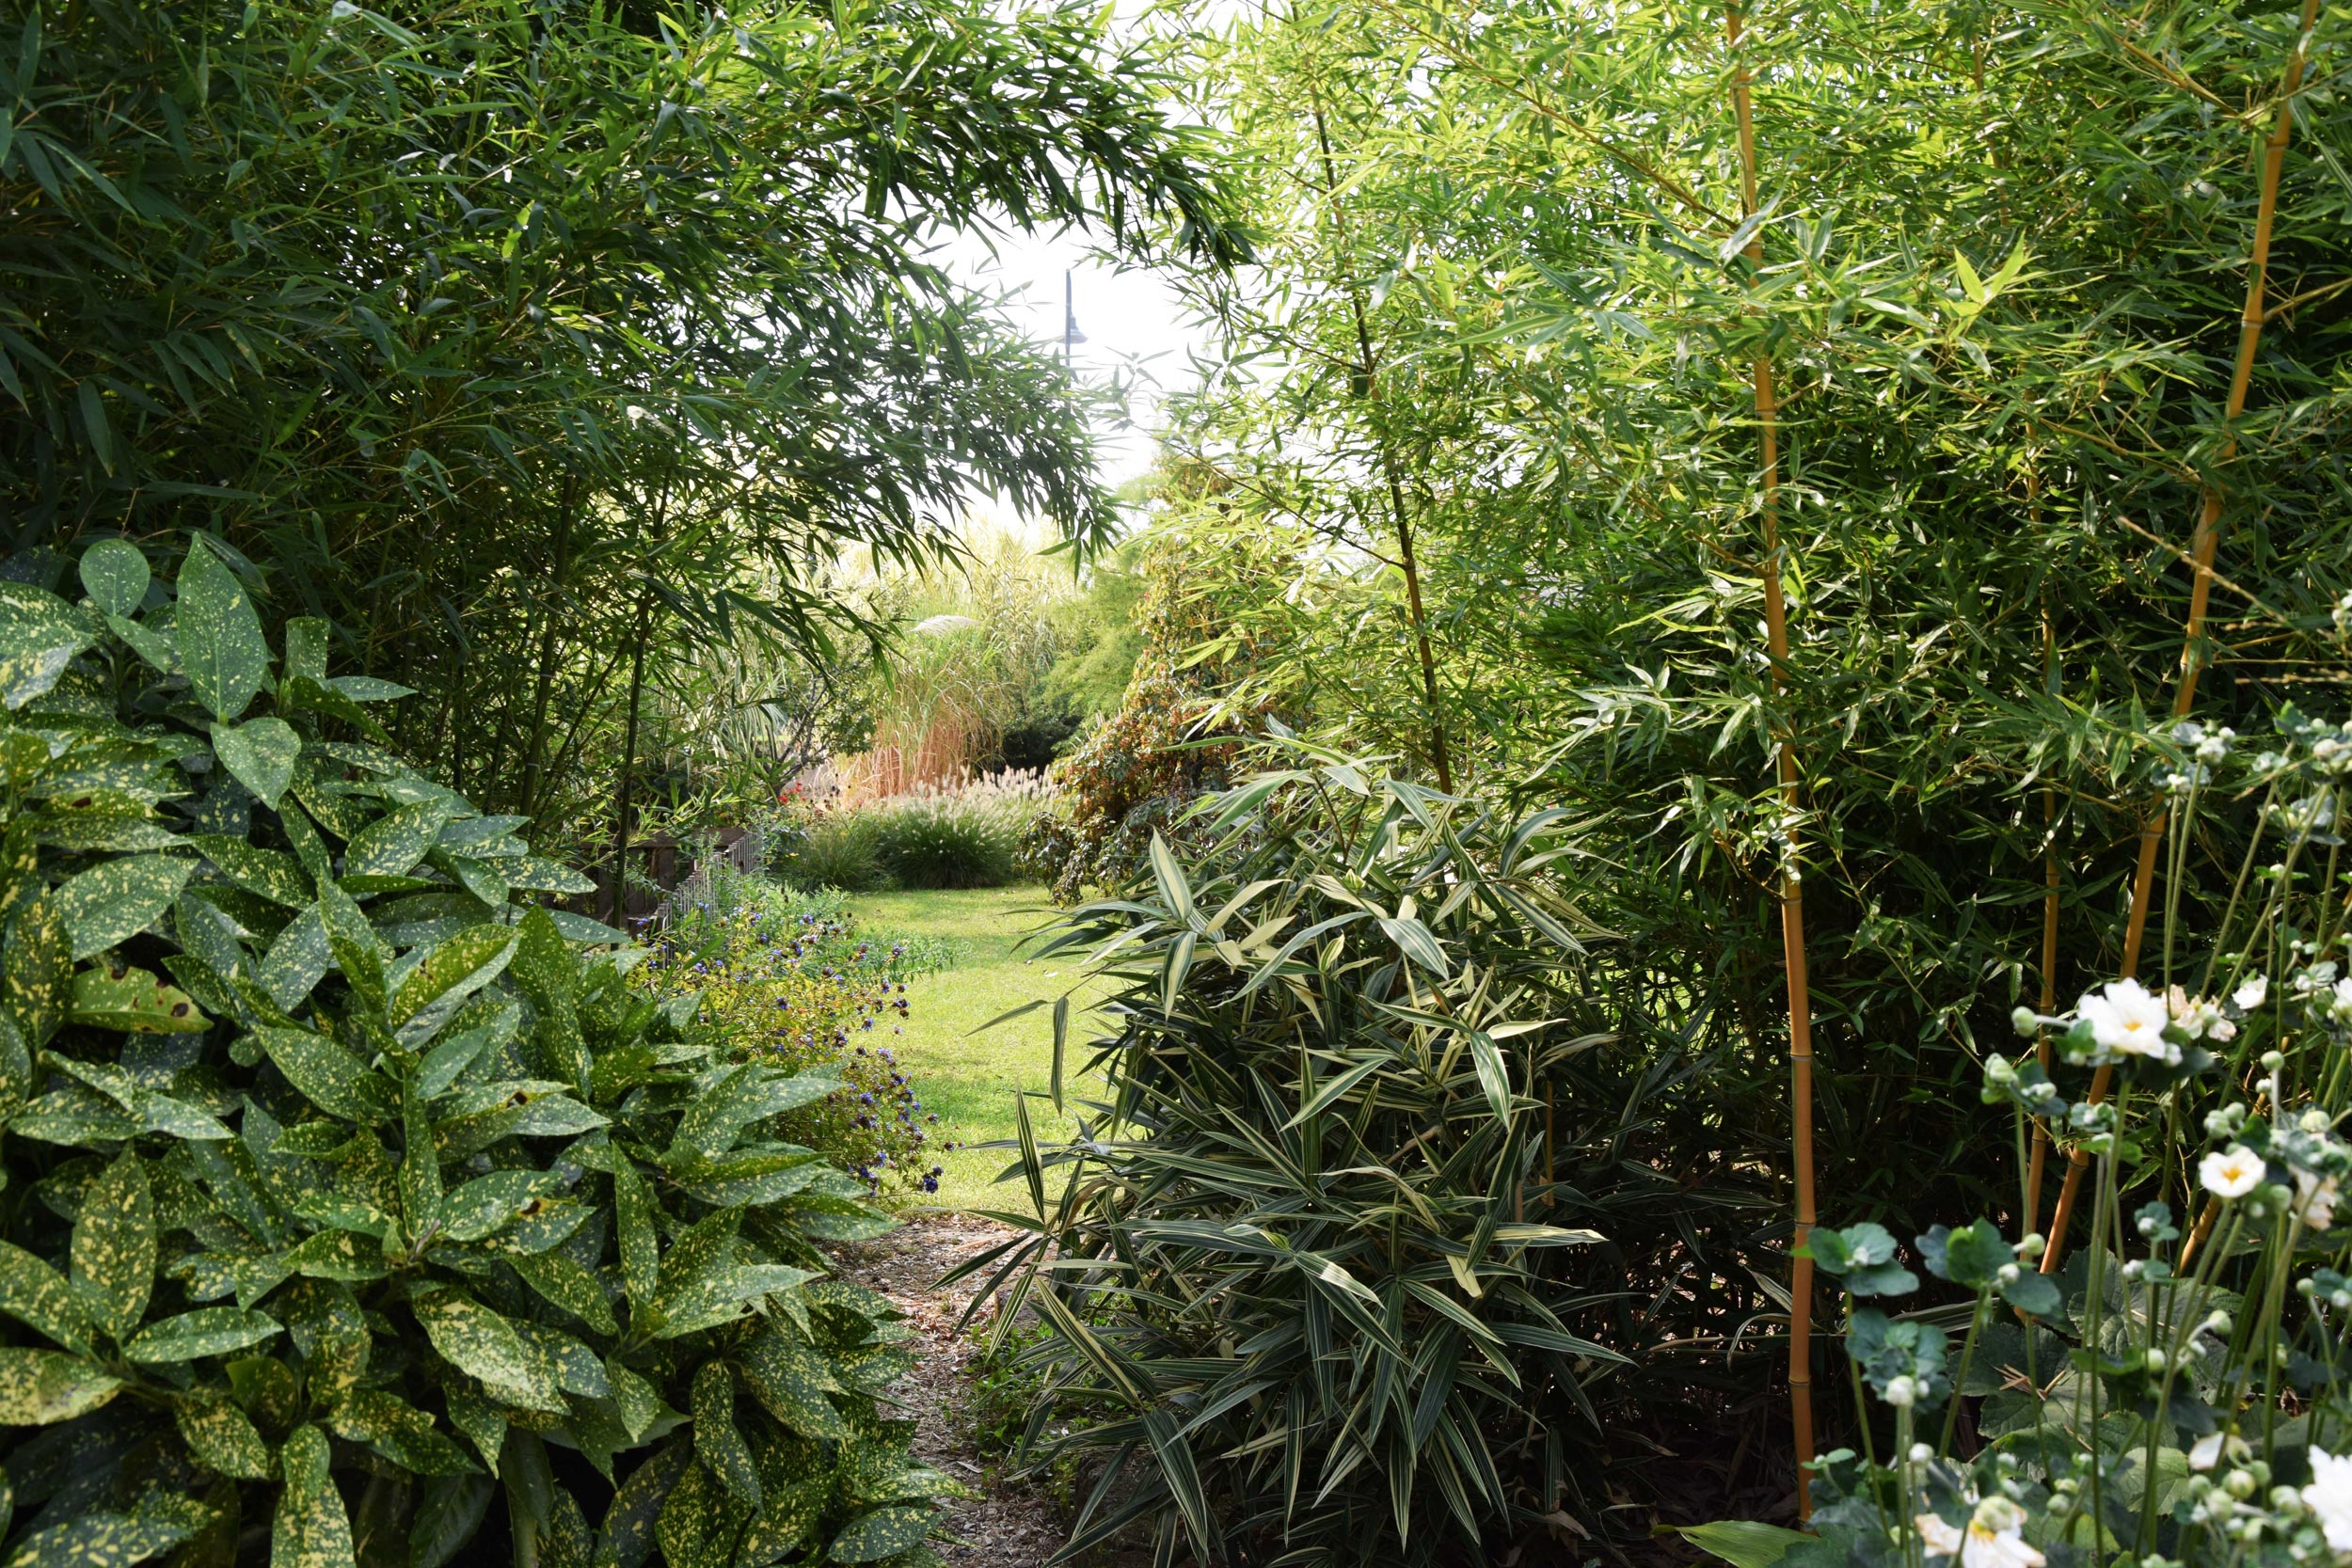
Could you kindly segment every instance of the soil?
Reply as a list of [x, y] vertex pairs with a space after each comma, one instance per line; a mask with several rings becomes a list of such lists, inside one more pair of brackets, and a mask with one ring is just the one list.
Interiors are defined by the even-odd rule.
[[949, 1506], [945, 1534], [933, 1546], [952, 1568], [1041, 1568], [1068, 1539], [1064, 1509], [1040, 1486], [1007, 1475], [1007, 1454], [978, 1450], [969, 1415], [971, 1364], [980, 1348], [974, 1335], [956, 1326], [986, 1275], [941, 1290], [938, 1280], [962, 1260], [1015, 1237], [1016, 1232], [992, 1223], [951, 1215], [921, 1215], [875, 1241], [843, 1246], [834, 1257], [839, 1275], [889, 1296], [916, 1332], [912, 1346], [921, 1363], [889, 1391], [901, 1418], [916, 1420], [913, 1452], [977, 1494]]

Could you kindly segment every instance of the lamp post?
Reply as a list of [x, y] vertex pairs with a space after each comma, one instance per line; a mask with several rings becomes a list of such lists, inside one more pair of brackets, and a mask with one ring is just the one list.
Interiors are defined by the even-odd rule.
[[1065, 324], [1063, 343], [1066, 373], [1072, 368], [1072, 351], [1074, 345], [1086, 342], [1088, 339], [1078, 328], [1074, 315], [1073, 270], [1065, 269]]

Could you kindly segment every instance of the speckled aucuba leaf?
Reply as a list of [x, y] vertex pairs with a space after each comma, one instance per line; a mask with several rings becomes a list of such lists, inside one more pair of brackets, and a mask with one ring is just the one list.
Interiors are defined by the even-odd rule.
[[422, 1293], [412, 1302], [412, 1308], [437, 1351], [450, 1363], [484, 1382], [500, 1394], [519, 1393], [526, 1407], [567, 1414], [547, 1356], [526, 1342], [505, 1318], [454, 1291], [443, 1289]]
[[239, 838], [215, 834], [190, 834], [186, 841], [235, 886], [271, 902], [292, 909], [307, 908], [314, 899], [312, 882], [296, 858], [282, 851], [255, 847]]
[[200, 1033], [212, 1023], [184, 991], [165, 983], [148, 970], [128, 966], [119, 969], [102, 965], [79, 971], [74, 976], [68, 1006], [67, 1022], [132, 1033]]
[[755, 1510], [761, 1504], [760, 1482], [753, 1457], [735, 1424], [735, 1384], [726, 1363], [714, 1360], [706, 1362], [697, 1371], [691, 1384], [691, 1404], [696, 1455], [732, 1494]]
[[247, 1037], [262, 1049], [293, 1085], [314, 1104], [332, 1115], [361, 1123], [371, 1123], [392, 1113], [395, 1101], [391, 1085], [337, 1042], [308, 1030], [262, 1027]]
[[518, 934], [508, 927], [485, 924], [458, 931], [440, 942], [403, 979], [388, 1005], [388, 1022], [397, 1028], [416, 1020], [429, 1008], [447, 1009], [487, 984], [507, 967], [517, 947]]
[[198, 866], [192, 857], [151, 854], [126, 857], [106, 862], [68, 880], [49, 895], [70, 935], [72, 955], [76, 960], [103, 951], [147, 928], [170, 906]]
[[930, 1507], [896, 1504], [869, 1511], [853, 1521], [834, 1536], [826, 1548], [826, 1560], [840, 1562], [867, 1562], [892, 1557], [916, 1546], [929, 1537], [935, 1516]]
[[730, 1568], [739, 1541], [752, 1511], [730, 1495], [707, 1469], [697, 1464], [689, 1467], [664, 1501], [656, 1528], [656, 1537], [668, 1568]]
[[95, 641], [91, 626], [62, 601], [36, 588], [17, 583], [0, 583], [0, 705], [14, 710], [53, 689], [73, 658]]
[[529, 1169], [497, 1170], [458, 1186], [446, 1196], [441, 1206], [443, 1234], [457, 1242], [479, 1241], [506, 1226], [535, 1202], [563, 1193], [564, 1181], [553, 1172]]
[[297, 1428], [284, 1443], [279, 1459], [285, 1479], [273, 1525], [271, 1568], [356, 1568], [352, 1532], [342, 1500], [329, 1475], [329, 1445], [317, 1427], [307, 1425]]
[[757, 1400], [786, 1427], [807, 1437], [838, 1438], [849, 1436], [850, 1429], [827, 1394], [837, 1386], [824, 1361], [811, 1346], [772, 1332], [754, 1341], [740, 1354], [739, 1368], [746, 1384]]
[[455, 1382], [444, 1383], [444, 1401], [453, 1425], [471, 1442], [493, 1474], [498, 1474], [507, 1429], [505, 1416], [496, 1407]]
[[302, 911], [280, 930], [255, 970], [255, 978], [281, 1009], [293, 1009], [308, 997], [331, 966], [332, 958], [326, 928], [315, 906]]
[[659, 1283], [660, 1254], [649, 1190], [630, 1161], [617, 1152], [612, 1176], [618, 1230], [619, 1257], [627, 1295], [633, 1307], [643, 1307], [650, 1303]]
[[201, 1389], [173, 1399], [173, 1411], [178, 1429], [198, 1461], [220, 1474], [245, 1480], [269, 1480], [277, 1474], [276, 1459], [246, 1414], [219, 1387]]
[[565, 1249], [559, 1247], [533, 1254], [516, 1255], [508, 1259], [518, 1275], [543, 1297], [601, 1334], [611, 1336], [619, 1331], [611, 1303], [598, 1280]]
[[120, 1387], [122, 1382], [99, 1366], [79, 1356], [56, 1352], [0, 1347], [0, 1426], [45, 1425], [76, 1418], [107, 1403]]
[[119, 537], [97, 540], [84, 552], [78, 566], [78, 577], [91, 601], [105, 614], [127, 616], [135, 613], [142, 602], [151, 580], [151, 568], [138, 546]]
[[25, 1539], [8, 1560], [11, 1568], [65, 1568], [69, 1565], [87, 1565], [90, 1568], [124, 1568], [157, 1556], [189, 1539], [196, 1532], [193, 1521], [162, 1512], [135, 1514], [100, 1510], [42, 1530]]
[[200, 1308], [151, 1323], [131, 1337], [122, 1349], [125, 1358], [138, 1364], [164, 1364], [184, 1362], [205, 1356], [226, 1354], [263, 1341], [282, 1332], [279, 1323], [262, 1313], [220, 1306]]
[[269, 656], [260, 619], [237, 577], [208, 548], [199, 545], [190, 549], [178, 575], [178, 600], [173, 619], [177, 643], [186, 674], [198, 697], [219, 720], [238, 719], [266, 682]]
[[667, 1497], [693, 1461], [690, 1445], [683, 1440], [672, 1443], [637, 1466], [621, 1484], [608, 1509], [603, 1523], [604, 1543], [613, 1568], [642, 1568], [655, 1545], [655, 1530]]
[[645, 1435], [669, 1409], [659, 1393], [648, 1381], [614, 1357], [607, 1357], [606, 1370], [615, 1406], [631, 1441], [643, 1441]]
[[663, 1338], [675, 1338], [737, 1320], [744, 1315], [749, 1303], [771, 1293], [790, 1291], [816, 1275], [809, 1271], [787, 1265], [727, 1265], [707, 1271], [673, 1292], [666, 1290], [657, 1297], [658, 1326], [652, 1331]]
[[[346, 847], [342, 880], [348, 888], [358, 879], [402, 879], [423, 860], [452, 814], [447, 801], [436, 799], [403, 806], [376, 819], [353, 837]], [[373, 891], [368, 880], [358, 880], [359, 891]]]
[[88, 1323], [66, 1277], [32, 1253], [9, 1243], [0, 1242], [0, 1309], [61, 1345], [80, 1353], [88, 1351]]
[[402, 1085], [404, 1146], [397, 1181], [405, 1234], [413, 1247], [442, 1223], [443, 1184], [432, 1134], [432, 1117], [428, 1099], [413, 1080]]
[[51, 898], [43, 894], [33, 898], [18, 911], [0, 947], [0, 1000], [15, 1022], [25, 1044], [35, 1050], [44, 1045], [63, 1022], [69, 996], [72, 957], [71, 937]]
[[351, 895], [331, 879], [319, 884], [318, 910], [324, 920], [331, 953], [359, 1002], [368, 1011], [380, 1013], [389, 999], [385, 973], [387, 957], [381, 940]]
[[86, 1184], [71, 1240], [71, 1275], [85, 1310], [98, 1326], [118, 1339], [127, 1338], [142, 1319], [151, 1294], [156, 1264], [157, 1242], [151, 1196], [145, 1170], [135, 1152], [127, 1151]]
[[263, 717], [240, 725], [215, 724], [210, 732], [215, 756], [227, 770], [263, 804], [276, 811], [291, 782], [301, 747], [300, 736], [280, 718]]
[[436, 1430], [431, 1416], [382, 1390], [355, 1389], [333, 1415], [330, 1423], [337, 1435], [364, 1444], [413, 1474], [433, 1476], [474, 1473], [478, 1468], [451, 1438]]
[[14, 1021], [4, 1009], [0, 1009], [0, 1118], [13, 1114], [28, 1098], [33, 1083], [33, 1072], [30, 1053]]

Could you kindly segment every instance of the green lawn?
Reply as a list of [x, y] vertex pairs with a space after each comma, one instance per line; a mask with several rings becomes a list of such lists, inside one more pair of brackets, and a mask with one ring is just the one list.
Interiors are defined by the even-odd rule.
[[[946, 1168], [938, 1196], [917, 1196], [947, 1207], [1026, 1208], [1028, 1199], [1019, 1177], [1002, 1187], [991, 1184], [1018, 1157], [1010, 1150], [982, 1149], [969, 1145], [1015, 1137], [1015, 1096], [1024, 1089], [1043, 1097], [1051, 1076], [1052, 1027], [1046, 1007], [978, 1034], [981, 1024], [1025, 1003], [1059, 996], [1080, 977], [1074, 954], [1039, 961], [1015, 953], [1016, 944], [1053, 914], [1041, 889], [1016, 888], [862, 895], [850, 901], [863, 934], [908, 933], [946, 938], [956, 950], [952, 968], [910, 983], [911, 1014], [902, 1037], [892, 1041], [926, 1108], [939, 1113], [946, 1134], [961, 1146], [931, 1160]], [[1089, 995], [1073, 997], [1065, 1103], [1081, 1095], [1099, 1098], [1099, 1085], [1074, 1079], [1099, 1022], [1081, 1012]], [[1055, 1114], [1048, 1099], [1029, 1102], [1033, 1127], [1041, 1142], [1067, 1137], [1076, 1124]]]

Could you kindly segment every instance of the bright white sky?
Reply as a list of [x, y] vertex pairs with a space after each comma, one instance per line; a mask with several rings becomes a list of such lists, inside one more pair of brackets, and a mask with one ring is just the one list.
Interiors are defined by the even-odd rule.
[[[1154, 455], [1153, 430], [1161, 395], [1197, 383], [1191, 359], [1210, 347], [1209, 331], [1189, 320], [1173, 288], [1156, 271], [1115, 268], [1095, 258], [1087, 235], [1073, 232], [1059, 236], [1012, 234], [995, 239], [994, 251], [980, 235], [957, 235], [943, 247], [942, 261], [953, 275], [988, 293], [1009, 295], [1007, 312], [1017, 328], [1059, 354], [1063, 328], [1065, 273], [1069, 274], [1077, 326], [1088, 340], [1072, 350], [1073, 372], [1083, 381], [1103, 383], [1122, 372], [1136, 385], [1130, 404], [1135, 424], [1123, 429], [1104, 425], [1100, 431], [1103, 481], [1112, 488], [1149, 470]], [[974, 505], [975, 520], [1036, 531], [1001, 503], [985, 501]]]

